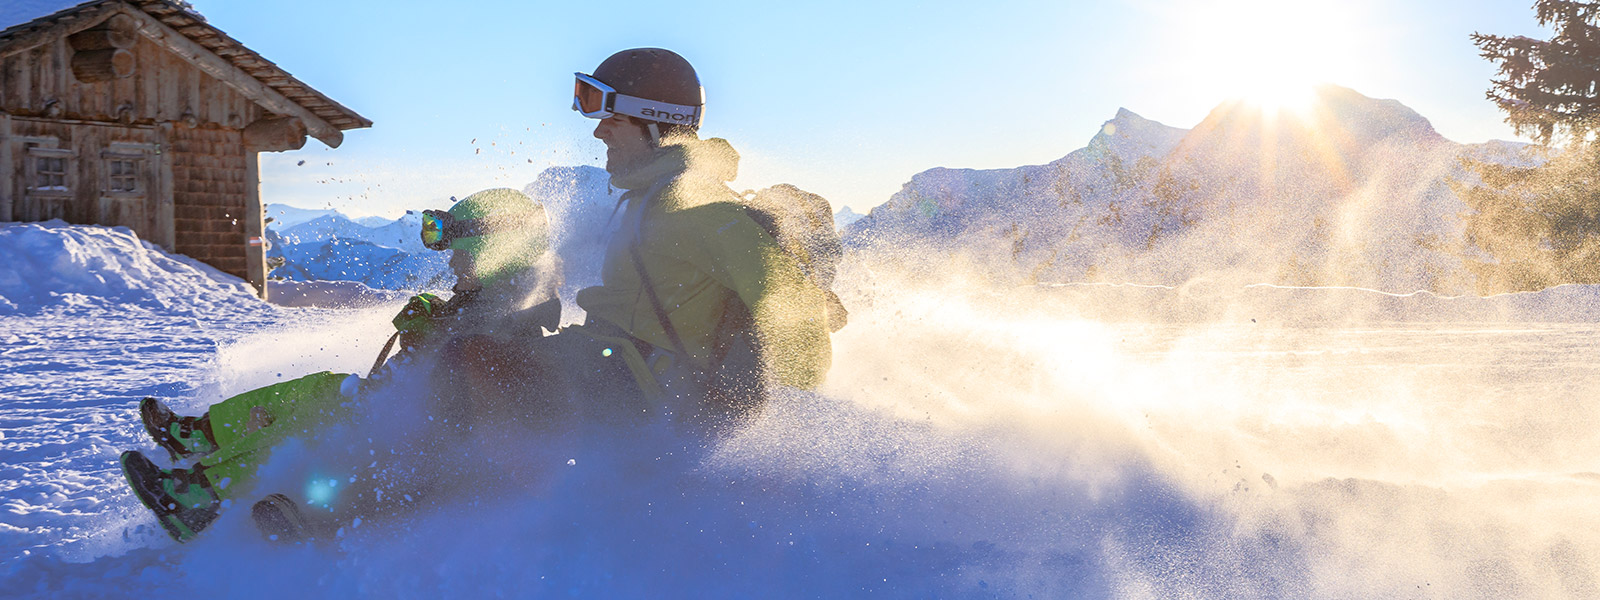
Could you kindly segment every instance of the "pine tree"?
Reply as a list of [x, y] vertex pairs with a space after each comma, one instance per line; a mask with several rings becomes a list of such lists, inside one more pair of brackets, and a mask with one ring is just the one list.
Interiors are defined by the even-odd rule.
[[1457, 183], [1454, 187], [1471, 211], [1466, 216], [1467, 268], [1476, 276], [1479, 293], [1535, 290], [1563, 283], [1600, 283], [1600, 145], [1595, 138], [1600, 131], [1600, 1], [1568, 0], [1536, 0], [1534, 8], [1538, 22], [1553, 29], [1550, 40], [1477, 34], [1471, 36], [1484, 58], [1498, 64], [1498, 74], [1486, 95], [1507, 114], [1506, 120], [1519, 134], [1528, 135], [1541, 144], [1536, 153], [1544, 162], [1534, 167], [1507, 166], [1471, 160], [1462, 161], [1478, 176], [1478, 184]]

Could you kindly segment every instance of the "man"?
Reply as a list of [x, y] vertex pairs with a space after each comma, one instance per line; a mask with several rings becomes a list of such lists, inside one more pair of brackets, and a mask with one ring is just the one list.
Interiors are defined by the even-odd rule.
[[[428, 293], [415, 296], [393, 321], [397, 329], [365, 383], [355, 375], [323, 372], [240, 394], [214, 405], [201, 417], [179, 417], [153, 397], [144, 399], [139, 408], [148, 434], [176, 460], [195, 460], [191, 468], [162, 469], [136, 450], [122, 453], [121, 461], [125, 477], [142, 503], [154, 512], [165, 529], [178, 542], [191, 539], [216, 519], [224, 501], [248, 491], [256, 471], [274, 448], [293, 434], [316, 433], [351, 418], [357, 392], [381, 380], [398, 364], [409, 363], [437, 349], [445, 339], [464, 335], [524, 337], [559, 327], [561, 305], [555, 296], [560, 272], [548, 251], [547, 221], [542, 207], [517, 190], [491, 189], [468, 196], [445, 211], [425, 211], [421, 236], [426, 246], [437, 251], [451, 250], [450, 266], [457, 280], [448, 303]], [[399, 353], [384, 366], [383, 357], [397, 340]]]
[[725, 185], [736, 176], [738, 155], [724, 139], [698, 139], [704, 100], [698, 77], [688, 61], [664, 49], [645, 48], [621, 51], [604, 60], [592, 74], [576, 74], [573, 109], [599, 121], [593, 135], [606, 145], [606, 165], [613, 186], [624, 190], [619, 225], [606, 250], [600, 286], [580, 290], [576, 303], [588, 313], [586, 322], [545, 340], [520, 364], [511, 364], [505, 353], [487, 344], [460, 348], [453, 371], [521, 380], [523, 392], [505, 392], [485, 381], [449, 386], [456, 393], [443, 404], [452, 415], [591, 413], [628, 396], [644, 398], [644, 405], [611, 406], [624, 412], [645, 412], [694, 426], [713, 425], [761, 404], [767, 382], [809, 390], [823, 382], [831, 360], [824, 292], [805, 275], [798, 262], [751, 215], [741, 198]]

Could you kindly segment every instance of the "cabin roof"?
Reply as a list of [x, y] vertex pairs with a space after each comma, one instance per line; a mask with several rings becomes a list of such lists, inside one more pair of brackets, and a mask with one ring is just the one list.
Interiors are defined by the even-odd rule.
[[81, 15], [99, 16], [100, 12], [93, 10], [107, 5], [124, 4], [147, 14], [206, 50], [225, 60], [246, 74], [339, 130], [370, 127], [372, 122], [314, 89], [210, 24], [186, 2], [178, 0], [6, 0], [0, 3], [0, 50], [5, 50], [8, 45], [33, 38], [28, 34], [76, 20]]
[[8, 0], [4, 5], [0, 5], [0, 35], [7, 33], [13, 28], [76, 7], [81, 4], [86, 4], [85, 0]]

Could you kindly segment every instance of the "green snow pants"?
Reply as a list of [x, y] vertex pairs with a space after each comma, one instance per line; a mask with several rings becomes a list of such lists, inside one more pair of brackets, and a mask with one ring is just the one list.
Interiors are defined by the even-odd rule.
[[[290, 437], [299, 435], [314, 436], [327, 426], [347, 420], [351, 415], [350, 399], [340, 393], [341, 383], [351, 375], [325, 371], [236, 395], [209, 408], [212, 432], [219, 449], [198, 461], [205, 475], [220, 498], [229, 498], [248, 488], [255, 471], [269, 457], [271, 448]], [[247, 431], [254, 408], [263, 409], [270, 420], [264, 426]]]

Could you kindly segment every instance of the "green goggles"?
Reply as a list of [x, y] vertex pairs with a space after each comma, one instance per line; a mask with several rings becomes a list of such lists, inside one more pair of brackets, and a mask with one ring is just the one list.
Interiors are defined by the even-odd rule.
[[499, 216], [493, 218], [459, 219], [448, 212], [439, 210], [425, 210], [422, 218], [421, 239], [425, 247], [437, 251], [447, 250], [455, 240], [528, 228], [535, 225], [533, 213]]

